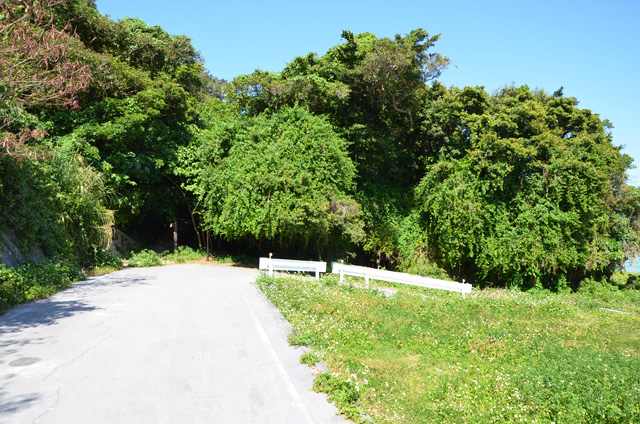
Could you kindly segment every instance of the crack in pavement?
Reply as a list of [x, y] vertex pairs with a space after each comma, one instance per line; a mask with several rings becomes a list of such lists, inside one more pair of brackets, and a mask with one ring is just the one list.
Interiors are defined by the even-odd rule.
[[59, 389], [56, 392], [56, 398], [54, 402], [53, 406], [47, 408], [47, 410], [45, 411], [37, 417], [32, 421], [32, 424], [36, 424], [38, 420], [39, 420], [46, 415], [57, 408], [60, 402], [60, 392], [61, 388], [57, 388]]
[[80, 359], [93, 350], [97, 348], [108, 339], [111, 338], [111, 335], [108, 335], [94, 345], [85, 350], [84, 352], [67, 362], [58, 366], [47, 375], [43, 380], [44, 381], [45, 381], [54, 374], [60, 369]]

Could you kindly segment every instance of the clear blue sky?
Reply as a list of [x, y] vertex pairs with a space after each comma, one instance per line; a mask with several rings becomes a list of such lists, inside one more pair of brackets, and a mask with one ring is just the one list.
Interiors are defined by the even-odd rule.
[[[396, 33], [405, 34], [416, 28], [424, 28], [432, 34], [443, 34], [433, 50], [451, 58], [452, 65], [439, 80], [447, 86], [483, 86], [490, 92], [512, 83], [543, 89], [551, 93], [564, 85], [564, 95], [575, 97], [580, 101], [580, 107], [588, 109], [613, 122], [613, 141], [635, 160], [634, 164], [640, 167], [640, 141], [637, 132], [640, 122], [640, 0], [519, 0], [480, 1], [476, 0], [338, 1], [307, 2], [279, 0], [266, 1], [124, 0], [97, 0], [98, 11], [116, 20], [128, 17], [140, 18], [150, 25], [159, 25], [172, 35], [187, 35], [201, 53], [212, 75], [229, 80], [238, 75], [250, 73], [256, 70], [279, 71], [294, 58], [312, 51], [322, 55], [329, 48], [340, 43], [340, 34], [344, 28], [355, 33], [371, 32], [380, 37], [393, 37]], [[629, 183], [640, 186], [640, 169], [631, 169]]]

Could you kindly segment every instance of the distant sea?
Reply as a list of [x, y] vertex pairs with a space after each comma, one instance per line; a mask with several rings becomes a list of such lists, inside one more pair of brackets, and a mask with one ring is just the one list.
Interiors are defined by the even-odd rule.
[[640, 273], [640, 258], [636, 258], [634, 261], [628, 261], [625, 265], [625, 270], [628, 272]]

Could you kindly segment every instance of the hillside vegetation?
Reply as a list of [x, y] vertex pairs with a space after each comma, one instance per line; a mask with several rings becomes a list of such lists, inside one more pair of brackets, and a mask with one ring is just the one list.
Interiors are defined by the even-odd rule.
[[338, 259], [489, 286], [568, 290], [590, 280], [607, 282], [628, 258], [638, 256], [639, 190], [626, 184], [626, 171], [633, 161], [613, 143], [610, 123], [558, 90], [553, 93], [508, 85], [493, 94], [480, 87], [445, 87], [437, 81], [450, 59], [433, 50], [439, 38], [420, 28], [392, 39], [343, 31], [342, 42], [321, 55], [310, 53], [293, 59], [278, 73], [259, 71], [225, 82], [212, 76], [188, 38], [130, 18], [115, 22], [99, 13], [91, 0], [8, 0], [0, 3], [0, 72], [0, 140], [0, 230], [26, 252], [38, 250], [54, 261], [64, 260], [82, 269], [101, 265], [114, 226], [149, 248], [178, 220], [192, 247], [202, 247], [208, 230], [218, 249], [255, 256], [272, 252], [281, 257]]

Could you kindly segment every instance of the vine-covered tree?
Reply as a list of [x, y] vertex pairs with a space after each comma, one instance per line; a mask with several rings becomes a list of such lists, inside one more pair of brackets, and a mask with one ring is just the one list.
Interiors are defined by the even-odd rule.
[[338, 134], [348, 142], [349, 154], [357, 168], [357, 198], [363, 209], [363, 216], [368, 235], [363, 244], [364, 251], [377, 253], [378, 258], [393, 256], [396, 249], [391, 229], [401, 216], [407, 213], [412, 201], [412, 190], [423, 174], [420, 165], [419, 133], [421, 111], [429, 82], [437, 78], [450, 62], [447, 58], [431, 51], [440, 35], [432, 36], [421, 28], [403, 36], [397, 35], [394, 39], [378, 38], [372, 33], [355, 34], [345, 30], [342, 35], [344, 43], [331, 48], [321, 58], [313, 53], [296, 58], [277, 74], [260, 71], [235, 78], [231, 85], [228, 98], [242, 113], [255, 114], [276, 110], [286, 105], [300, 105], [315, 114], [327, 116]]
[[446, 89], [438, 87], [437, 94], [426, 106], [432, 135], [426, 175], [417, 187], [418, 210], [432, 257], [455, 275], [479, 282], [526, 287], [538, 286], [556, 289], [579, 283], [583, 278], [608, 276], [631, 255], [636, 254], [638, 205], [637, 193], [625, 184], [625, 172], [632, 160], [612, 144], [609, 123], [590, 111], [577, 108], [577, 100], [557, 93], [553, 96], [524, 87], [505, 87], [493, 96], [488, 96], [482, 88]]
[[189, 149], [185, 149], [183, 173], [189, 177], [189, 188], [200, 200], [204, 225], [216, 235], [229, 240], [242, 240], [259, 248], [275, 247], [301, 255], [334, 255], [344, 248], [346, 242], [358, 241], [362, 236], [359, 207], [353, 198], [355, 168], [347, 153], [346, 144], [333, 130], [325, 118], [318, 117], [299, 107], [286, 107], [275, 113], [239, 117], [202, 134], [202, 144], [195, 156]]

